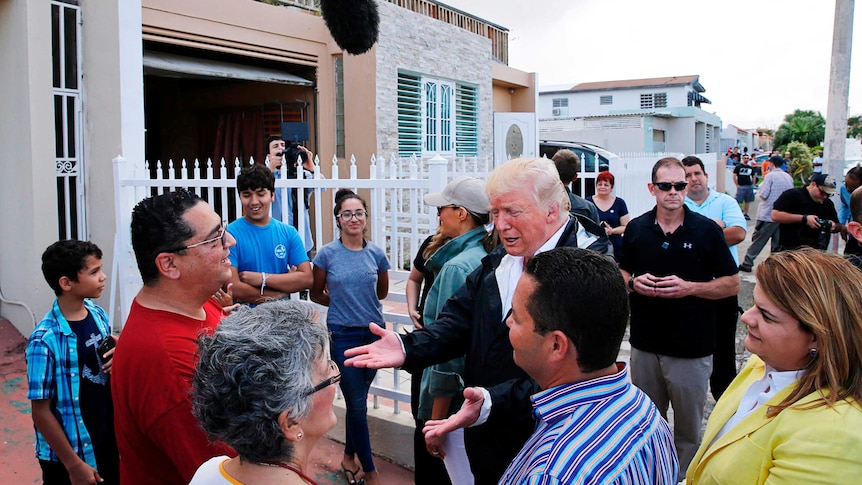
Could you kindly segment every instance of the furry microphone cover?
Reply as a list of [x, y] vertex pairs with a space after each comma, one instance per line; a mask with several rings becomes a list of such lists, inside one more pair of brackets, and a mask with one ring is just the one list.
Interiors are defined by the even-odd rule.
[[370, 49], [378, 39], [379, 15], [375, 0], [322, 0], [320, 5], [323, 18], [331, 34], [339, 47], [351, 54], [356, 55], [364, 53]]

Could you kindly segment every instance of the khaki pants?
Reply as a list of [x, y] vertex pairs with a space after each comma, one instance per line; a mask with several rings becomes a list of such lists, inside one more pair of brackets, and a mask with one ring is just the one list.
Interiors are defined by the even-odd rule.
[[708, 384], [712, 369], [712, 356], [691, 359], [672, 357], [647, 352], [632, 348], [631, 357], [631, 382], [646, 393], [652, 400], [662, 415], [666, 420], [669, 405], [673, 407], [673, 424], [674, 440], [679, 463], [679, 480], [684, 479], [687, 469], [699, 446], [702, 435], [704, 411], [707, 398]]

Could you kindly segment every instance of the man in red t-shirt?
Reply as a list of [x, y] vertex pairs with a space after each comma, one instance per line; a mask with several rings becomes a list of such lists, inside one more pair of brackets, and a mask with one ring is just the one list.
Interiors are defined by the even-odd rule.
[[234, 244], [221, 219], [208, 204], [192, 193], [182, 190], [145, 199], [134, 208], [131, 221], [132, 243], [144, 285], [135, 298], [115, 353], [112, 382], [112, 392], [115, 408], [115, 428], [120, 456], [120, 477], [124, 485], [147, 484], [187, 484], [201, 464], [213, 456], [236, 454], [225, 445], [211, 443], [192, 415], [189, 392], [195, 367], [196, 339], [200, 333], [212, 331], [221, 319], [222, 307], [210, 298], [231, 278], [228, 248]]

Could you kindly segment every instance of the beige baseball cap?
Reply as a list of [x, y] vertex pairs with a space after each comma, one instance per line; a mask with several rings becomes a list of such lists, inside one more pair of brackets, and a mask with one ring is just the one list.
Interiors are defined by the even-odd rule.
[[452, 205], [462, 207], [476, 214], [487, 214], [489, 211], [489, 198], [485, 190], [485, 183], [481, 179], [465, 176], [458, 176], [446, 185], [446, 187], [440, 193], [431, 193], [424, 196], [424, 202], [430, 206], [440, 207]]

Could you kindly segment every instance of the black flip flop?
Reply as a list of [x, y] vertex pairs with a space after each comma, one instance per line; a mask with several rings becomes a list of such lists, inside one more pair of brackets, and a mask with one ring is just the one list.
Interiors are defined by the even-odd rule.
[[342, 467], [342, 471], [349, 485], [365, 485], [365, 481], [364, 477], [356, 479], [356, 475], [360, 470], [359, 466], [354, 470], [350, 470], [346, 468]]

